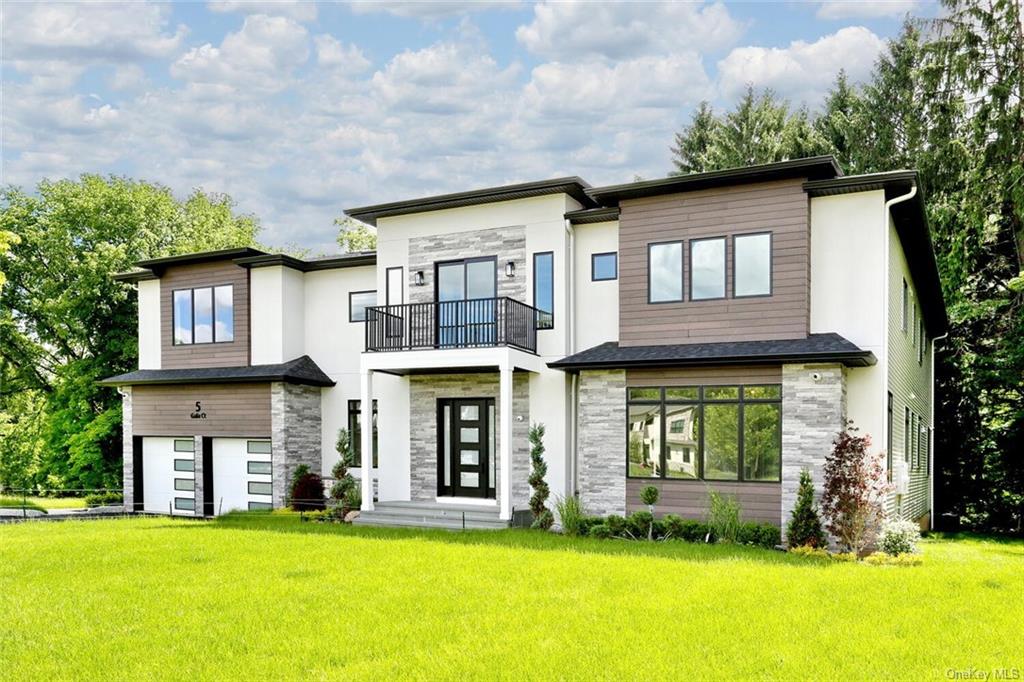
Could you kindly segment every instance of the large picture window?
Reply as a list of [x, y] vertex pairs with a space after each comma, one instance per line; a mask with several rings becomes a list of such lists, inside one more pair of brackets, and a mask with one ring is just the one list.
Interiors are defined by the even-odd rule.
[[[353, 467], [361, 467], [361, 449], [362, 445], [361, 432], [361, 400], [348, 400], [348, 428], [353, 450]], [[374, 399], [372, 420], [373, 426], [373, 444], [372, 467], [377, 468], [378, 462], [377, 401]]]
[[690, 252], [691, 264], [690, 269], [691, 283], [690, 300], [703, 300], [724, 298], [726, 294], [726, 238], [710, 238], [690, 241]]
[[734, 237], [734, 297], [767, 296], [772, 294], [771, 273], [771, 233], [744, 235]]
[[775, 482], [781, 480], [781, 387], [777, 385], [752, 385], [748, 386], [662, 387], [628, 388], [627, 475], [634, 478], [661, 478]]
[[649, 303], [677, 302], [683, 300], [683, 242], [648, 244], [648, 275]]
[[185, 345], [211, 343], [224, 343], [233, 341], [233, 285], [222, 285], [218, 286], [179, 290], [172, 292], [173, 345]]

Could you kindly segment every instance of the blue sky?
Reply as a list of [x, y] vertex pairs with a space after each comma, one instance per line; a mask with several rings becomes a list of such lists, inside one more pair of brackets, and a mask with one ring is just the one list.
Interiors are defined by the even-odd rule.
[[196, 187], [232, 195], [242, 211], [255, 213], [264, 225], [263, 242], [332, 250], [334, 221], [345, 207], [563, 175], [580, 175], [595, 185], [663, 175], [670, 169], [670, 140], [702, 99], [726, 108], [748, 82], [815, 109], [840, 67], [858, 81], [866, 78], [885, 40], [898, 33], [904, 15], [930, 16], [936, 7], [913, 0], [779, 3], [703, 3], [437, 2], [318, 3], [225, 1], [202, 3], [3, 3], [2, 182], [30, 188], [43, 178], [73, 177], [85, 172], [124, 174], [167, 185], [181, 196]]

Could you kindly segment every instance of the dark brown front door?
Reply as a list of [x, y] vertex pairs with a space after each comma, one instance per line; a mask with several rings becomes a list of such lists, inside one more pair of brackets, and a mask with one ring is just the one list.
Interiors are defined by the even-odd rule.
[[480, 398], [476, 399], [448, 399], [439, 401], [439, 494], [460, 497], [494, 498], [493, 470], [491, 461], [493, 444], [492, 434], [493, 399]]

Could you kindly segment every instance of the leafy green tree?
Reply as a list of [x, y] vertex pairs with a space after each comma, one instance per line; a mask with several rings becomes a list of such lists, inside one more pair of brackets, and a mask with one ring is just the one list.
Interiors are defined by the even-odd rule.
[[[121, 435], [120, 398], [113, 389], [96, 386], [97, 379], [136, 367], [136, 301], [129, 288], [111, 279], [113, 273], [130, 269], [135, 261], [171, 254], [254, 244], [258, 225], [254, 217], [235, 215], [230, 197], [195, 192], [184, 201], [176, 200], [167, 188], [124, 178], [84, 175], [77, 180], [42, 181], [31, 195], [11, 186], [0, 192], [0, 229], [19, 237], [1, 262], [9, 280], [0, 292], [0, 379], [0, 410], [8, 424], [17, 424], [16, 434], [6, 436], [0, 445], [1, 471], [7, 471], [8, 458], [23, 457], [30, 451], [37, 460], [29, 469], [31, 483], [56, 487], [116, 487], [120, 481]], [[33, 391], [45, 404], [45, 409], [20, 410], [17, 395]], [[12, 437], [16, 447], [6, 446]]]
[[372, 251], [376, 249], [376, 232], [365, 224], [347, 217], [343, 219], [335, 219], [335, 224], [339, 226], [339, 233], [337, 239], [338, 244], [342, 251], [348, 253], [364, 251]]
[[673, 162], [676, 168], [670, 175], [680, 175], [704, 171], [707, 167], [707, 155], [713, 141], [714, 134], [720, 124], [708, 102], [702, 101], [694, 113], [691, 123], [683, 131], [675, 135], [675, 143], [672, 148]]

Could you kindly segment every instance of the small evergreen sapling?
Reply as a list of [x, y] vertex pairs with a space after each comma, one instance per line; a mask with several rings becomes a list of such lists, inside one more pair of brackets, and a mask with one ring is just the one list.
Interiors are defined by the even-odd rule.
[[528, 502], [534, 518], [532, 527], [544, 530], [550, 529], [554, 521], [552, 513], [546, 506], [546, 502], [550, 494], [550, 490], [545, 478], [547, 471], [547, 465], [543, 458], [544, 451], [543, 438], [545, 434], [545, 426], [540, 423], [536, 423], [531, 426], [529, 433], [531, 448], [530, 454], [532, 467], [528, 482], [535, 491]]
[[335, 480], [330, 492], [330, 496], [336, 509], [339, 510], [342, 518], [354, 509], [357, 509], [360, 505], [352, 506], [353, 502], [359, 498], [357, 482], [348, 470], [352, 463], [354, 456], [350, 433], [343, 428], [338, 431], [336, 449], [339, 454], [339, 459], [332, 470], [332, 476]]
[[825, 533], [813, 498], [814, 488], [810, 473], [807, 469], [802, 469], [800, 476], [796, 504], [791, 513], [791, 519], [787, 527], [787, 543], [790, 548], [805, 546], [816, 548], [827, 548], [827, 537]]
[[654, 512], [656, 503], [658, 502], [660, 495], [659, 489], [652, 485], [642, 488], [640, 495], [641, 502], [647, 506], [651, 517], [651, 522], [648, 528], [648, 540], [653, 540]]

